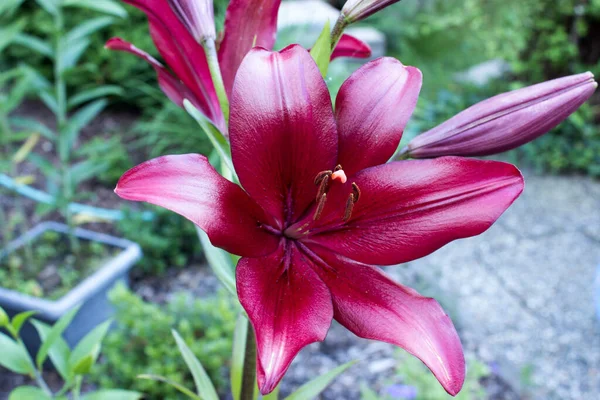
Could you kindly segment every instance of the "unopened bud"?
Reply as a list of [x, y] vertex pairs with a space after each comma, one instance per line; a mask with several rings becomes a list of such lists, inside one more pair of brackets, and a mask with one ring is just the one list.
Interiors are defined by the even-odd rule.
[[476, 104], [460, 113], [438, 126], [416, 137], [401, 151], [401, 155], [417, 158], [427, 158], [451, 155], [464, 156], [485, 156], [511, 150], [531, 141], [547, 132], [564, 120], [590, 98], [597, 86], [592, 73], [589, 72], [557, 79], [501, 94]]
[[399, 1], [400, 0], [348, 0], [343, 7], [341, 12], [347, 22], [350, 23], [356, 22], [365, 18], [386, 7]]
[[213, 2], [212, 0], [168, 0], [169, 5], [182, 23], [199, 44], [208, 39], [216, 39]]

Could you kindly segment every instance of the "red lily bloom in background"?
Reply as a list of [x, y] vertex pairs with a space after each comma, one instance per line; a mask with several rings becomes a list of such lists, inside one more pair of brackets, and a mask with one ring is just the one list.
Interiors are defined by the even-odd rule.
[[324, 340], [333, 318], [360, 337], [394, 343], [422, 360], [451, 395], [459, 392], [464, 381], [465, 365], [461, 342], [451, 321], [437, 302], [391, 280], [376, 266], [397, 264], [423, 257], [455, 239], [478, 235], [490, 227], [523, 190], [523, 177], [512, 164], [455, 157], [386, 163], [394, 153], [417, 101], [422, 79], [420, 71], [391, 58], [380, 58], [361, 67], [340, 88], [334, 113], [328, 89], [316, 65], [306, 50], [294, 44], [278, 53], [254, 48], [240, 65], [231, 96], [230, 134], [232, 159], [241, 187], [221, 177], [204, 156], [192, 154], [161, 157], [139, 165], [125, 173], [114, 190], [122, 198], [156, 204], [185, 216], [205, 231], [214, 245], [241, 256], [236, 272], [237, 292], [256, 332], [258, 383], [263, 394], [273, 391], [296, 355], [307, 344]]
[[[213, 83], [204, 51], [198, 40], [203, 32], [207, 38], [213, 37], [214, 25], [212, 10], [212, 1], [202, 0], [122, 0], [141, 10], [147, 15], [153, 40], [161, 56], [172, 71], [172, 73], [147, 53], [120, 38], [112, 38], [105, 45], [109, 49], [129, 52], [147, 61], [156, 70], [160, 87], [170, 99], [180, 106], [186, 98], [223, 132], [227, 134], [226, 124]], [[229, 97], [237, 70], [243, 58], [254, 45], [270, 49], [274, 46], [276, 36], [277, 16], [281, 0], [232, 0], [227, 9], [224, 31], [218, 52], [219, 63], [226, 91]], [[330, 58], [344, 57], [365, 58], [370, 57], [371, 51], [368, 45], [350, 35], [344, 34]], [[212, 30], [200, 25], [209, 23], [213, 24]]]

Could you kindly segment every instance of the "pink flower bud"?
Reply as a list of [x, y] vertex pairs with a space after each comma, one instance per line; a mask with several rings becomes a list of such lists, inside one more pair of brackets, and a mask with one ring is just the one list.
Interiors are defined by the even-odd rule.
[[168, 0], [169, 5], [182, 23], [198, 42], [201, 43], [207, 39], [216, 39], [213, 2], [212, 0]]
[[438, 126], [416, 137], [402, 150], [401, 154], [407, 154], [413, 158], [429, 158], [449, 155], [470, 156], [485, 156], [511, 150], [531, 141], [552, 129], [564, 120], [590, 98], [597, 86], [592, 73], [588, 72], [545, 82], [495, 96], [476, 104], [460, 113]]
[[347, 22], [350, 23], [356, 22], [363, 19], [388, 6], [399, 1], [400, 0], [348, 0], [342, 8], [342, 14]]

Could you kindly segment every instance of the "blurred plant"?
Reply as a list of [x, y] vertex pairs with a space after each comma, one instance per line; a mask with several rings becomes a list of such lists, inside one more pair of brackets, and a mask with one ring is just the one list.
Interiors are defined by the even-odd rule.
[[[68, 96], [66, 82], [69, 72], [73, 70], [91, 42], [90, 36], [111, 23], [113, 19], [106, 16], [90, 19], [67, 31], [65, 27], [65, 13], [73, 8], [80, 8], [92, 10], [105, 14], [123, 16], [125, 12], [121, 6], [111, 0], [94, 1], [84, 0], [36, 0], [40, 7], [52, 17], [52, 30], [48, 38], [37, 37], [24, 33], [17, 33], [13, 42], [43, 56], [51, 61], [53, 68], [53, 82], [40, 91], [39, 97], [55, 116], [56, 132], [44, 125], [32, 120], [22, 120], [18, 123], [25, 128], [39, 132], [52, 142], [58, 154], [58, 166], [40, 154], [30, 154], [28, 158], [46, 176], [50, 193], [55, 199], [54, 203], [41, 208], [45, 212], [58, 209], [70, 227], [74, 225], [69, 205], [77, 197], [76, 188], [84, 181], [106, 169], [107, 164], [96, 159], [89, 159], [76, 162], [78, 154], [75, 149], [81, 130], [101, 112], [107, 104], [105, 96], [120, 93], [121, 89], [114, 86], [100, 86]], [[75, 235], [70, 235], [70, 242], [73, 251], [77, 253], [78, 245]]]
[[195, 257], [199, 257], [201, 248], [194, 225], [185, 219], [158, 207], [152, 207], [155, 216], [151, 221], [145, 220], [141, 214], [125, 210], [124, 218], [118, 222], [117, 229], [124, 237], [136, 241], [141, 247], [145, 257], [139, 263], [139, 267], [143, 273], [156, 274], [162, 273], [169, 267], [185, 267]]
[[186, 371], [185, 362], [181, 358], [175, 346], [167, 340], [172, 329], [178, 331], [185, 342], [190, 345], [192, 353], [201, 360], [208, 374], [219, 389], [224, 389], [224, 366], [229, 363], [232, 335], [235, 326], [236, 310], [232, 301], [224, 295], [210, 298], [192, 300], [189, 296], [182, 294], [176, 295], [165, 307], [146, 302], [123, 286], [116, 286], [108, 296], [116, 309], [114, 330], [109, 333], [105, 341], [102, 361], [93, 378], [102, 387], [126, 387], [145, 392], [148, 399], [175, 399], [177, 391], [167, 386], [150, 381], [137, 379], [137, 375], [143, 372], [154, 375], [159, 375], [185, 386], [191, 386], [194, 382]]
[[502, 58], [509, 61], [516, 60], [520, 52], [526, 45], [526, 32], [529, 13], [529, 3], [518, 0], [425, 0], [421, 1], [403, 1], [389, 7], [384, 12], [378, 13], [367, 19], [364, 23], [374, 26], [386, 34], [388, 51], [390, 55], [397, 58], [407, 65], [418, 65], [425, 77], [421, 96], [432, 101], [440, 88], [448, 86], [456, 74], [473, 65], [494, 58]]
[[[139, 393], [127, 390], [103, 390], [82, 394], [81, 389], [84, 378], [92, 372], [101, 350], [101, 344], [111, 324], [110, 320], [99, 325], [82, 338], [72, 351], [62, 337], [62, 333], [69, 325], [80, 308], [76, 307], [63, 315], [52, 327], [31, 317], [35, 315], [35, 311], [24, 312], [16, 315], [10, 319], [2, 308], [0, 308], [0, 328], [4, 328], [9, 334], [0, 332], [0, 345], [2, 352], [0, 359], [0, 365], [18, 374], [25, 375], [35, 380], [37, 386], [21, 386], [14, 389], [10, 394], [8, 400], [49, 400], [53, 399], [66, 400], [68, 395], [72, 400], [137, 400], [143, 396]], [[20, 336], [21, 329], [25, 323], [31, 323], [37, 331], [41, 341], [41, 345], [34, 359], [30, 356]], [[51, 361], [64, 382], [63, 386], [58, 392], [54, 393], [43, 379], [43, 366], [47, 359]]]
[[471, 360], [467, 362], [467, 373], [464, 385], [462, 391], [454, 397], [447, 394], [437, 383], [436, 379], [432, 375], [427, 373], [427, 369], [419, 360], [404, 353], [398, 352], [398, 366], [396, 371], [397, 377], [384, 388], [380, 395], [363, 384], [361, 387], [361, 400], [444, 400], [453, 398], [457, 400], [482, 400], [486, 399], [486, 392], [480, 381], [484, 378], [490, 375], [490, 370], [486, 365], [476, 360]]

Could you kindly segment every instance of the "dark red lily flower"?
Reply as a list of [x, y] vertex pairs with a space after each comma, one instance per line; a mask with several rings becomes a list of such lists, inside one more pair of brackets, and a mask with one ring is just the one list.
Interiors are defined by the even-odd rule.
[[[157, 71], [159, 84], [168, 97], [182, 107], [182, 99], [186, 98], [223, 132], [227, 133], [226, 124], [212, 80], [204, 51], [199, 42], [202, 38], [214, 37], [214, 18], [212, 12], [212, 1], [204, 0], [122, 0], [141, 10], [147, 15], [153, 40], [161, 56], [173, 72], [170, 72], [146, 53], [120, 38], [113, 38], [107, 42], [106, 47], [110, 49], [129, 52], [147, 61]], [[281, 0], [232, 0], [229, 4], [227, 11], [224, 30], [218, 53], [219, 62], [226, 91], [230, 95], [235, 75], [243, 58], [254, 45], [271, 49], [275, 43], [277, 16]], [[370, 56], [370, 47], [356, 38], [346, 35], [333, 53], [332, 58], [343, 57], [366, 58]], [[207, 22], [213, 26], [207, 27]]]
[[237, 292], [254, 327], [257, 339], [258, 381], [262, 394], [272, 392], [296, 355], [306, 345], [324, 339], [333, 318], [360, 337], [388, 342], [399, 346], [421, 359], [451, 395], [460, 392], [466, 372], [461, 344], [453, 324], [437, 302], [391, 280], [376, 266], [397, 264], [423, 257], [453, 240], [477, 235], [488, 229], [523, 190], [523, 180], [518, 170], [510, 164], [453, 157], [385, 163], [392, 157], [416, 103], [422, 80], [420, 71], [391, 58], [381, 58], [365, 64], [344, 83], [337, 97], [335, 114], [325, 82], [310, 55], [299, 46], [291, 46], [279, 52], [253, 49], [241, 64], [232, 90], [230, 128], [232, 159], [242, 187], [222, 178], [209, 164], [205, 156], [191, 154], [160, 157], [133, 168], [121, 177], [115, 192], [125, 199], [150, 202], [180, 213], [206, 231], [213, 245], [242, 256], [237, 267]]

